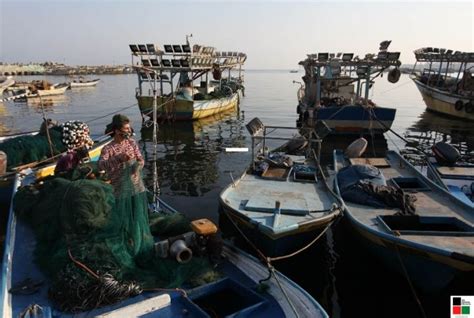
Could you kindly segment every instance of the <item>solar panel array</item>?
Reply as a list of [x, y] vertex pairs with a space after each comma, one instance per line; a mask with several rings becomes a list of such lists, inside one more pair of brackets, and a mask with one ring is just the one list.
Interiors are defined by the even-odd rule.
[[129, 46], [133, 56], [139, 56], [142, 66], [146, 68], [175, 69], [209, 69], [217, 65], [220, 67], [232, 67], [244, 63], [247, 57], [246, 54], [238, 52], [218, 52], [212, 47], [201, 46], [196, 44], [192, 48], [187, 44], [180, 45], [174, 44], [165, 44], [162, 51], [156, 44], [130, 44]]
[[426, 62], [437, 62], [446, 61], [458, 63], [474, 63], [474, 52], [468, 52], [454, 51], [450, 49], [441, 48], [425, 47], [426, 48], [421, 48], [414, 51], [417, 61]]

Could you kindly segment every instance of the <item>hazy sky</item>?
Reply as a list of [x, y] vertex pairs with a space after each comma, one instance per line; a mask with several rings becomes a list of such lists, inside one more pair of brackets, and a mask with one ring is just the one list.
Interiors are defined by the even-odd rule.
[[353, 52], [360, 55], [377, 52], [379, 43], [383, 40], [393, 40], [389, 50], [402, 52], [401, 59], [403, 63], [414, 63], [413, 49], [426, 46], [441, 47], [473, 52], [474, 30], [474, 1], [323, 1], [158, 1], [66, 0], [60, 1], [38, 0], [0, 0], [0, 62], [32, 62], [54, 61], [74, 65], [122, 64], [131, 62], [128, 43], [185, 44], [185, 34], [193, 34], [191, 42], [215, 47], [219, 50], [245, 52], [248, 56], [246, 69], [286, 69], [297, 68], [297, 63], [309, 53], [326, 52]]

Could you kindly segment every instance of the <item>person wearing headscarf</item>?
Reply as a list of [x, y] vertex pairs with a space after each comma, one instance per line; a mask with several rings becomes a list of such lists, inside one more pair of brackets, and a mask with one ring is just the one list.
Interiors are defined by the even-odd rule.
[[102, 149], [98, 164], [100, 169], [105, 171], [110, 180], [115, 192], [116, 197], [122, 194], [120, 193], [126, 189], [122, 186], [128, 173], [134, 186], [133, 191], [136, 193], [145, 191], [140, 173], [144, 165], [144, 160], [136, 142], [131, 138], [133, 130], [130, 125], [130, 120], [124, 115], [118, 114], [113, 117], [111, 124], [107, 125], [105, 133], [113, 136], [113, 141], [107, 145]]

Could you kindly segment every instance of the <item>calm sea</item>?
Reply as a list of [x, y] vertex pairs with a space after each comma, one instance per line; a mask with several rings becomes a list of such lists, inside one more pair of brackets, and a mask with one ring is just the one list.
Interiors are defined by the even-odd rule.
[[[302, 74], [286, 71], [258, 71], [245, 71], [245, 96], [238, 111], [196, 122], [168, 124], [161, 125], [158, 137], [158, 175], [162, 197], [176, 208], [193, 218], [206, 217], [218, 222], [218, 198], [220, 190], [240, 175], [250, 162], [250, 153], [225, 153], [225, 147], [250, 147], [250, 139], [244, 125], [254, 117], [259, 117], [264, 124], [295, 127], [296, 118], [296, 93]], [[416, 298], [404, 277], [387, 269], [368, 253], [362, 244], [358, 242], [344, 223], [340, 221], [309, 251], [276, 266], [311, 293], [324, 307], [331, 317], [422, 317], [416, 299], [417, 297], [428, 317], [449, 317], [449, 295], [473, 293], [462, 286], [454, 286], [442, 295], [423, 294], [416, 290]], [[44, 98], [42, 108], [39, 102], [0, 103], [0, 135], [36, 130], [40, 127], [43, 116], [62, 122], [69, 120], [80, 120], [88, 122], [94, 135], [101, 135], [115, 112], [121, 112], [132, 120], [137, 139], [147, 160], [153, 160], [152, 128], [142, 124], [142, 120], [135, 101], [136, 75], [100, 75], [101, 81], [97, 87], [69, 90], [64, 97]], [[427, 112], [421, 97], [416, 88], [407, 75], [402, 75], [398, 83], [390, 84], [385, 77], [377, 79], [370, 96], [378, 105], [397, 108], [397, 116], [392, 128], [401, 135], [417, 141], [426, 147], [436, 141], [450, 141], [465, 151], [474, 151], [474, 125]], [[406, 143], [392, 134], [388, 134], [375, 142], [395, 150], [403, 149]], [[66, 82], [66, 77], [22, 77], [18, 80], [45, 79], [51, 82]], [[329, 141], [324, 146], [329, 151], [341, 145], [340, 141]], [[150, 162], [147, 171], [147, 184], [152, 185]]]

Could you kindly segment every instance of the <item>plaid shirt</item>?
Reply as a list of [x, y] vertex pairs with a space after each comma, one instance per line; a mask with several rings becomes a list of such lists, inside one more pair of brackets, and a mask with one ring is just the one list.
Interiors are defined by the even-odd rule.
[[131, 162], [135, 160], [141, 164], [144, 161], [136, 142], [132, 139], [124, 139], [121, 143], [117, 143], [114, 141], [104, 147], [101, 152], [98, 165], [100, 170], [105, 170], [111, 181], [111, 183], [115, 190], [116, 196], [120, 190], [120, 184], [122, 177], [123, 171], [127, 163], [123, 161], [122, 154], [127, 154], [131, 158]]

